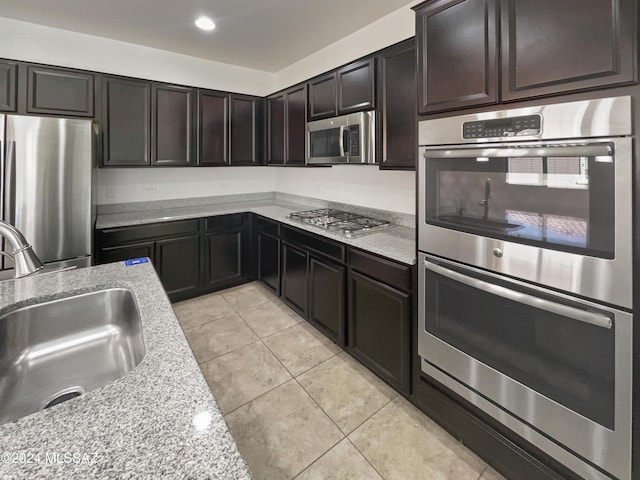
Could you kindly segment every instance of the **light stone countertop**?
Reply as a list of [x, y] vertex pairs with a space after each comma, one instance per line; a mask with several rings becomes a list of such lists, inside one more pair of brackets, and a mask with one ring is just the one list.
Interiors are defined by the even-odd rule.
[[[251, 475], [197, 364], [151, 263], [126, 267], [123, 262], [56, 273], [46, 274], [0, 282], [0, 315], [23, 306], [110, 287], [124, 287], [134, 291], [141, 316], [146, 353], [141, 363], [123, 378], [56, 406], [0, 426], [0, 479], [31, 480], [62, 478], [69, 479], [192, 479], [249, 480]], [[69, 459], [74, 453], [81, 461], [77, 463], [64, 463], [65, 454]]]
[[315, 208], [301, 203], [286, 202], [274, 199], [270, 200], [245, 201], [206, 205], [186, 206], [174, 208], [155, 209], [121, 213], [100, 214], [97, 218], [96, 229], [102, 229], [145, 224], [236, 213], [251, 212], [279, 222], [329, 238], [409, 265], [416, 264], [415, 228], [397, 225], [369, 234], [359, 237], [349, 238], [315, 226], [291, 220], [288, 215], [293, 212]]

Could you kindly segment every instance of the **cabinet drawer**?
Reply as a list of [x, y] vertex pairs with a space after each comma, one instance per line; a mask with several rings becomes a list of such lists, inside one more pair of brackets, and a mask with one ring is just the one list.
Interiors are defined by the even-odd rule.
[[350, 265], [353, 269], [365, 274], [404, 291], [411, 291], [412, 287], [412, 270], [410, 266], [391, 261], [351, 248], [350, 251]]
[[151, 224], [142, 226], [120, 227], [110, 229], [98, 230], [97, 234], [98, 238], [101, 242], [102, 247], [108, 247], [126, 244], [157, 237], [163, 238], [193, 234], [199, 233], [198, 219], [190, 220]]
[[248, 222], [245, 222], [245, 214], [231, 214], [229, 215], [224, 215], [206, 218], [205, 221], [205, 231], [207, 232], [224, 230], [228, 230], [242, 227]]
[[314, 235], [305, 233], [301, 231], [286, 227], [282, 227], [282, 239], [287, 242], [305, 249], [320, 253], [344, 263], [346, 259], [346, 246], [335, 242], [318, 237]]
[[280, 237], [280, 224], [277, 222], [269, 220], [259, 216], [256, 217], [255, 227], [258, 232], [262, 233], [276, 237]]

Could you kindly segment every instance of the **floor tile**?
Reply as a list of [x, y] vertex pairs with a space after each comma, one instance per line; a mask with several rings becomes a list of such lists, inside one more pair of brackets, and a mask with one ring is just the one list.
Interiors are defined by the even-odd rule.
[[220, 356], [201, 365], [203, 373], [223, 413], [227, 413], [293, 378], [263, 343], [258, 341], [237, 349], [224, 355]]
[[234, 310], [224, 298], [222, 295], [215, 293], [180, 302], [173, 305], [174, 312], [184, 330], [209, 322], [226, 315], [233, 314]]
[[344, 439], [294, 479], [297, 480], [382, 480], [382, 478], [353, 445], [348, 439]]
[[300, 317], [297, 318], [293, 316], [281, 305], [269, 301], [252, 308], [240, 311], [240, 315], [261, 339], [262, 338], [272, 335], [294, 325], [300, 321]]
[[397, 393], [347, 354], [343, 352], [299, 376], [298, 381], [345, 434], [348, 434], [391, 400], [396, 397]]
[[263, 340], [289, 371], [292, 375], [296, 376], [332, 357], [341, 351], [339, 347], [304, 321], [294, 326], [267, 338]]
[[258, 287], [255, 283], [250, 283], [222, 291], [221, 293], [227, 302], [238, 312], [246, 310], [269, 301], [271, 297], [262, 287]]
[[390, 480], [477, 480], [486, 466], [482, 460], [468, 450], [427, 417], [401, 397], [397, 397], [352, 433], [349, 438], [365, 457], [385, 479]]
[[230, 413], [226, 418], [243, 456], [247, 462], [255, 480], [289, 480], [299, 473], [343, 438], [340, 431], [295, 381], [291, 380]]
[[211, 322], [186, 330], [185, 333], [194, 354], [199, 363], [202, 363], [253, 342], [258, 338], [237, 313], [233, 313], [217, 319]]
[[487, 468], [483, 473], [480, 478], [480, 480], [506, 480], [504, 476], [503, 476], [492, 468], [491, 467], [487, 467]]

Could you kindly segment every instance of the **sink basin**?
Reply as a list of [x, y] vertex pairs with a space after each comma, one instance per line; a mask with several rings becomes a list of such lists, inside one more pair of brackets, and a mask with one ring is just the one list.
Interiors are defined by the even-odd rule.
[[17, 309], [0, 317], [0, 424], [7, 423], [70, 399], [120, 378], [136, 367], [146, 355], [139, 310], [134, 296], [130, 290], [122, 288], [110, 288], [54, 300]]

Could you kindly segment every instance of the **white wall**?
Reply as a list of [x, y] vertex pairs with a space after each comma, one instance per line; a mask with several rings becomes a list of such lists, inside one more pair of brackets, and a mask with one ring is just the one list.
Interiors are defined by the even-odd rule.
[[111, 169], [97, 169], [97, 204], [106, 204], [213, 196], [247, 193], [268, 192], [274, 191], [276, 168], [256, 167], [154, 168]]
[[348, 36], [324, 48], [281, 70], [275, 74], [275, 81], [276, 91], [303, 81], [322, 73], [396, 43], [415, 35], [415, 12], [410, 8], [423, 0], [418, 0], [410, 3], [405, 7], [397, 10], [368, 25]]
[[274, 82], [274, 74], [128, 43], [0, 17], [0, 57], [84, 69], [206, 88], [263, 96], [275, 91]]
[[385, 171], [379, 170], [377, 165], [343, 165], [330, 168], [278, 168], [275, 179], [276, 191], [333, 201], [411, 214], [415, 214], [415, 173], [404, 171]]

